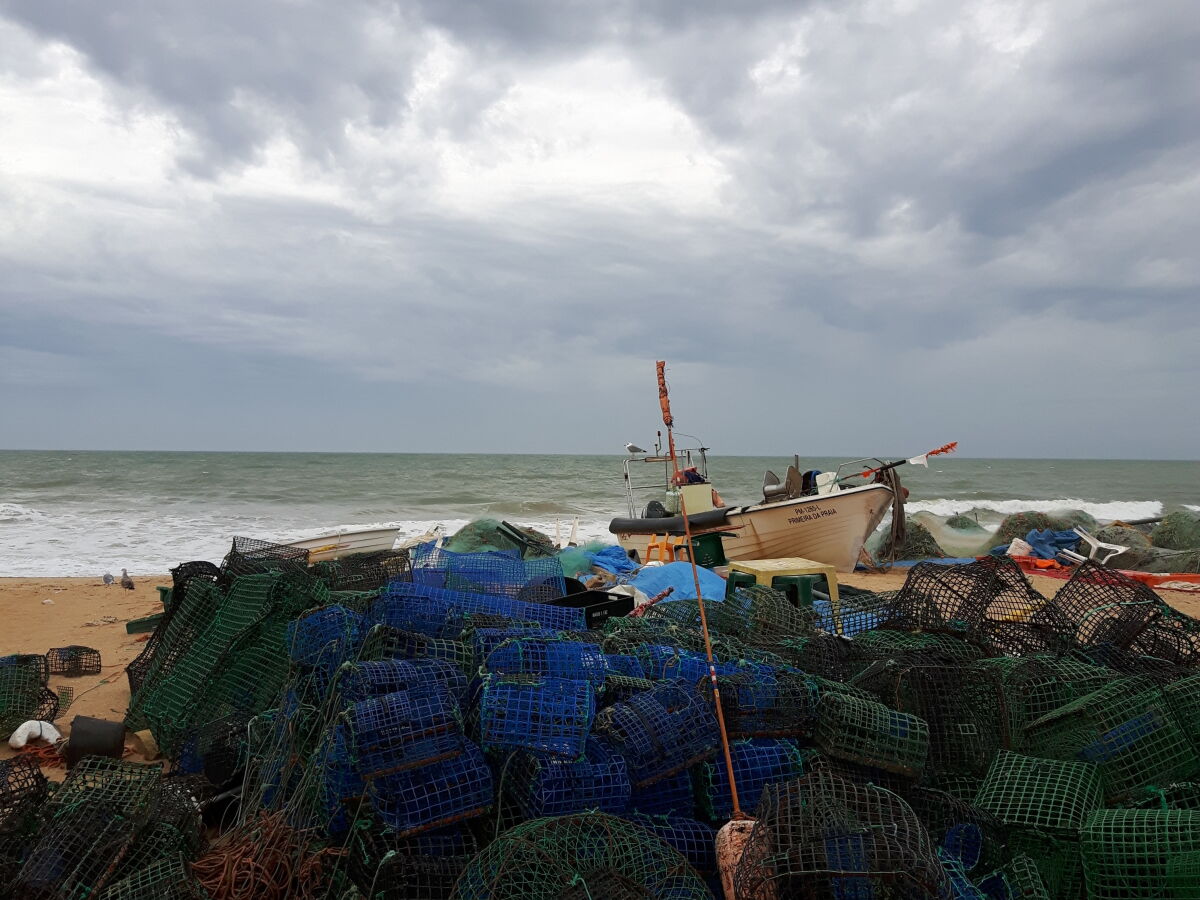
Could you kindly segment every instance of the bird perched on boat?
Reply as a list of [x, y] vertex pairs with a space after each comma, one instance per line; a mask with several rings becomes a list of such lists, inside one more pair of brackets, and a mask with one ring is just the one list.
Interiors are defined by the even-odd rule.
[[127, 570], [123, 568], [122, 571], [122, 575], [120, 581], [122, 588], [129, 590], [134, 590], [135, 586], [132, 578], [128, 575]]
[[646, 452], [644, 449], [631, 442], [625, 444], [626, 451], [633, 455]]
[[102, 577], [103, 582], [106, 587], [111, 585], [115, 582], [114, 576], [110, 573], [106, 573]]

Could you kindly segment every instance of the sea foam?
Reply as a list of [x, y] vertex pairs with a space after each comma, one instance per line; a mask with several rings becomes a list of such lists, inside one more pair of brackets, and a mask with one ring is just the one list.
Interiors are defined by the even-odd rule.
[[905, 504], [906, 513], [926, 512], [943, 517], [968, 513], [974, 510], [985, 510], [1004, 515], [1025, 512], [1057, 513], [1067, 510], [1079, 510], [1087, 513], [1099, 521], [1129, 520], [1160, 516], [1163, 512], [1163, 504], [1156, 500], [1092, 502], [1070, 498], [1043, 500], [1013, 499], [998, 500], [942, 499], [912, 501]]

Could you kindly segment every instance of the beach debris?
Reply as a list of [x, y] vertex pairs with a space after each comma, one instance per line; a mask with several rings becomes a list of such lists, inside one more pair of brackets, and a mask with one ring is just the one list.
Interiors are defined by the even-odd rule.
[[54, 605], [54, 600], [50, 598], [42, 599], [42, 605]]
[[15, 729], [8, 740], [9, 746], [15, 750], [23, 749], [30, 740], [43, 740], [51, 744], [55, 744], [62, 739], [62, 735], [52, 723], [36, 720], [30, 720]]
[[122, 587], [127, 590], [134, 590], [135, 586], [134, 582], [128, 574], [127, 570], [123, 568], [120, 583]]
[[104, 586], [110, 586], [115, 582], [114, 576], [110, 573], [105, 572], [102, 578]]
[[120, 620], [115, 616], [109, 615], [105, 615], [96, 619], [83, 623], [84, 627], [97, 627], [105, 625], [114, 624]]

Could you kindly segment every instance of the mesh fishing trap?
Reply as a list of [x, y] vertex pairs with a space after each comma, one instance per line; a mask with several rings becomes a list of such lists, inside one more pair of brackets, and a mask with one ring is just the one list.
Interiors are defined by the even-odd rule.
[[[729, 748], [740, 805], [745, 810], [752, 810], [756, 808], [764, 790], [768, 786], [800, 776], [804, 770], [804, 754], [794, 741], [775, 738], [756, 738], [733, 742]], [[723, 755], [718, 754], [716, 758], [699, 763], [693, 767], [693, 782], [699, 810], [703, 817], [712, 822], [724, 822], [733, 815], [732, 797], [728, 772]]]
[[1139, 810], [1107, 809], [1097, 811], [1088, 818], [1080, 832], [1083, 869], [1089, 900], [1125, 900], [1132, 897], [1172, 897], [1173, 888], [1170, 870], [1173, 862], [1200, 853], [1200, 812], [1173, 810]]
[[573, 814], [593, 809], [611, 813], [622, 813], [629, 803], [631, 787], [624, 758], [605, 742], [597, 738], [588, 738], [581, 757], [573, 759], [537, 751], [518, 750], [499, 767], [503, 792], [515, 803], [524, 819]]
[[705, 759], [715, 752], [719, 742], [716, 717], [704, 699], [694, 691], [674, 682], [663, 682], [648, 690], [634, 695], [601, 711], [596, 717], [595, 732], [604, 737], [625, 757], [633, 787], [644, 787]]
[[948, 889], [947, 879], [930, 838], [907, 804], [897, 795], [880, 787], [855, 785], [821, 770], [766, 788], [757, 811], [756, 820], [735, 874], [736, 896], [750, 900], [787, 897], [842, 898], [902, 897], [932, 900]]
[[50, 649], [46, 655], [49, 673], [69, 677], [101, 674], [101, 656], [98, 650], [80, 645], [70, 646]]
[[469, 830], [458, 825], [408, 838], [400, 838], [370, 818], [357, 822], [349, 842], [347, 871], [359, 894], [368, 900], [448, 900], [461, 873], [478, 852], [478, 843]]
[[919, 717], [899, 712], [882, 704], [839, 693], [829, 693], [822, 697], [818, 709], [818, 721], [814, 741], [824, 754], [854, 763], [874, 767], [908, 777], [916, 777], [924, 768], [929, 750], [929, 729], [927, 723]]
[[1162, 784], [1200, 774], [1200, 760], [1192, 743], [1180, 728], [1156, 684], [1149, 678], [1143, 676], [1116, 680], [1039, 718], [1025, 727], [1025, 743], [1030, 753], [1053, 759], [1080, 759], [1096, 764], [1101, 775], [1106, 795], [1111, 801], [1126, 797], [1149, 785]]
[[1004, 825], [1036, 829], [1054, 834], [1072, 834], [1080, 828], [1088, 815], [1103, 805], [1103, 793], [1098, 767], [1088, 762], [1076, 762], [1036, 758], [1002, 750], [997, 753], [976, 797], [974, 805], [990, 813]]
[[683, 854], [651, 832], [627, 821], [600, 812], [576, 815], [531, 820], [503, 833], [468, 864], [454, 890], [454, 900], [591, 900], [602, 897], [611, 900], [667, 900], [707, 900], [713, 895]]

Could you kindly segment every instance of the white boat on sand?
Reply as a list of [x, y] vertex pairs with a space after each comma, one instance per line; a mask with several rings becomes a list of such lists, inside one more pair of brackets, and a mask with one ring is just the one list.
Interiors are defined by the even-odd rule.
[[353, 554], [379, 552], [394, 549], [400, 530], [396, 527], [355, 530], [339, 530], [310, 538], [287, 542], [286, 546], [290, 546], [309, 550], [309, 563], [332, 560]]
[[[645, 561], [652, 537], [683, 534], [683, 519], [678, 514], [680, 499], [686, 508], [692, 534], [722, 532], [725, 556], [730, 560], [800, 557], [833, 565], [840, 571], [851, 571], [858, 561], [864, 544], [893, 504], [893, 492], [887, 485], [876, 483], [843, 486], [842, 470], [861, 462], [847, 463], [835, 473], [802, 475], [794, 464], [781, 484], [769, 471], [764, 482], [764, 500], [753, 504], [723, 506], [707, 477], [706, 447], [676, 451], [677, 465], [690, 483], [672, 484], [675, 467], [668, 451], [642, 456], [629, 455], [624, 464], [624, 475], [630, 506], [630, 517], [612, 519], [609, 528], [621, 546]], [[662, 467], [664, 478], [643, 482], [643, 466]], [[651, 490], [665, 499], [650, 501], [639, 516], [639, 496], [644, 499]]]

